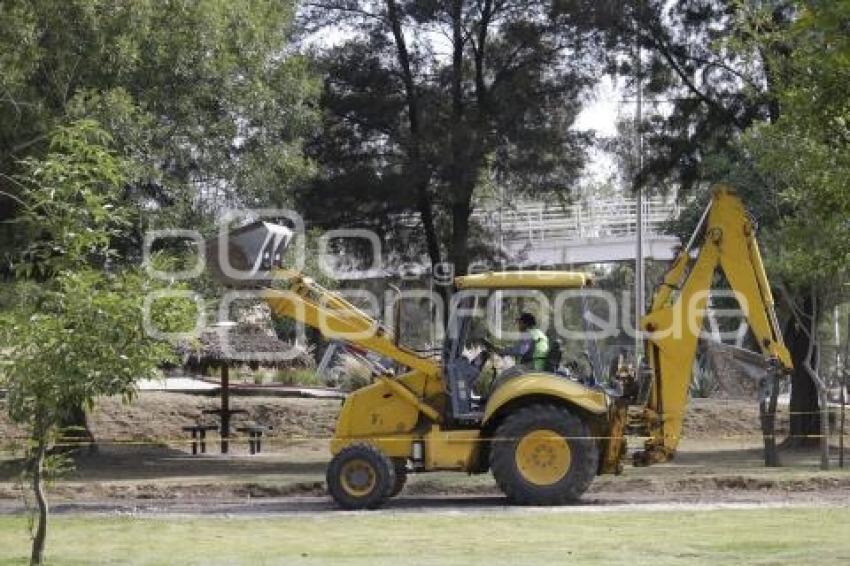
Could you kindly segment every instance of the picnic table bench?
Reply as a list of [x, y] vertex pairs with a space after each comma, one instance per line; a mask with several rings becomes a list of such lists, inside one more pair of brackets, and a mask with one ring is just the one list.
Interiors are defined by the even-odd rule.
[[229, 439], [231, 427], [230, 426], [231, 416], [239, 414], [246, 414], [249, 412], [244, 409], [232, 409], [228, 408], [212, 409], [201, 410], [203, 415], [217, 415], [220, 419], [220, 428], [221, 450], [222, 455], [229, 452]]
[[206, 432], [217, 430], [219, 427], [213, 424], [209, 424], [195, 423], [197, 424], [182, 427], [182, 430], [191, 433], [192, 441], [192, 454], [197, 456], [199, 445], [200, 447], [200, 453], [206, 453]]
[[248, 442], [250, 455], [253, 455], [261, 452], [261, 445], [262, 437], [265, 432], [269, 431], [273, 428], [271, 426], [254, 423], [237, 427], [237, 431], [247, 433], [249, 439]]
[[[248, 414], [248, 410], [240, 409], [235, 409], [223, 411], [219, 409], [202, 410], [196, 424], [182, 427], [184, 431], [190, 432], [192, 437], [192, 454], [197, 456], [199, 445], [201, 454], [206, 453], [206, 432], [219, 430], [221, 438], [221, 446], [223, 454], [227, 453], [230, 437], [230, 416], [236, 414]], [[264, 434], [272, 429], [272, 427], [254, 422], [249, 422], [235, 428], [238, 432], [247, 433], [249, 451], [252, 456], [262, 451], [262, 438]], [[215, 415], [221, 417], [221, 425], [213, 424], [204, 422], [205, 415]]]

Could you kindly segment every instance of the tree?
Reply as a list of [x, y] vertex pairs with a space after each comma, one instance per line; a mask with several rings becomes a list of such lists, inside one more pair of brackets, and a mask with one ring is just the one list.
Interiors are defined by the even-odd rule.
[[[116, 254], [111, 245], [115, 231], [121, 229], [128, 212], [117, 204], [127, 166], [105, 147], [110, 138], [92, 122], [80, 122], [58, 129], [52, 137], [49, 151], [43, 159], [28, 159], [22, 166], [24, 173], [18, 177], [21, 212], [18, 223], [32, 239], [16, 269], [19, 277], [15, 284], [16, 306], [0, 313], [0, 340], [2, 344], [3, 386], [7, 389], [10, 419], [27, 427], [30, 443], [27, 457], [39, 518], [33, 539], [32, 564], [43, 563], [48, 523], [48, 504], [44, 490], [45, 472], [50, 449], [56, 443], [63, 420], [80, 406], [90, 407], [99, 395], [132, 395], [136, 380], [153, 375], [158, 365], [174, 356], [171, 346], [149, 339], [143, 321], [144, 297], [158, 286], [137, 269], [109, 267]], [[187, 306], [177, 299], [157, 306], [154, 319], [162, 330], [179, 328], [186, 320]]]
[[[846, 240], [846, 227], [840, 221], [841, 206], [831, 208], [838, 214], [828, 218], [816, 210], [824, 191], [836, 196], [835, 182], [846, 171], [819, 148], [802, 140], [790, 125], [801, 118], [814, 127], [828, 116], [796, 108], [793, 101], [802, 99], [820, 86], [841, 98], [847, 95], [840, 82], [828, 81], [828, 69], [838, 62], [814, 61], [818, 49], [840, 52], [841, 1], [831, 9], [816, 2], [709, 0], [673, 4], [648, 0], [615, 28], [622, 38], [637, 37], [648, 56], [641, 79], [648, 99], [663, 98], [662, 111], [648, 113], [641, 126], [649, 153], [642, 171], [636, 173], [638, 183], [658, 187], [676, 179], [680, 198], [697, 195], [695, 209], [680, 222], [682, 234], [690, 232], [708, 195], [707, 186], [716, 182], [729, 182], [738, 188], [758, 219], [772, 281], [779, 282], [789, 300], [779, 304], [790, 320], [784, 334], [796, 368], [792, 378], [790, 443], [797, 443], [820, 434], [817, 387], [805, 367], [817, 358], [816, 334], [804, 329], [828, 307], [831, 298], [823, 293], [835, 283], [835, 258], [845, 261], [835, 245]], [[829, 15], [816, 21], [800, 16], [812, 8]], [[815, 187], [818, 175], [834, 175], [832, 182]], [[822, 71], [806, 73], [806, 58]], [[636, 71], [627, 64], [620, 70], [631, 76]], [[810, 182], [799, 183], [805, 169]], [[808, 26], [808, 37], [801, 26]]]
[[791, 332], [799, 337], [797, 366], [791, 387], [803, 393], [792, 399], [791, 410], [798, 415], [792, 421], [791, 438], [820, 434], [825, 449], [828, 430], [826, 411], [826, 386], [820, 372], [820, 355], [817, 338], [819, 322], [829, 306], [844, 298], [840, 283], [847, 278], [847, 261], [850, 256], [850, 193], [847, 189], [847, 180], [850, 176], [850, 106], [846, 103], [850, 92], [850, 44], [846, 32], [850, 19], [850, 1], [826, 3], [800, 1], [797, 19], [790, 29], [759, 38], [766, 43], [780, 43], [794, 47], [782, 61], [772, 61], [773, 66], [782, 65], [784, 71], [777, 87], [777, 102], [783, 111], [776, 121], [759, 125], [748, 132], [744, 144], [759, 171], [778, 191], [783, 207], [795, 212], [782, 218], [777, 234], [782, 244], [775, 252], [772, 263], [792, 290], [804, 289], [803, 299], [792, 306]]
[[[15, 217], [19, 211], [15, 198], [20, 189], [11, 179], [25, 157], [43, 158], [54, 128], [71, 120], [93, 118], [112, 134], [114, 148], [134, 164], [124, 184], [116, 189], [138, 209], [139, 223], [123, 235], [122, 249], [137, 252], [145, 224], [201, 226], [214, 208], [233, 202], [247, 207], [285, 203], [292, 186], [312, 171], [301, 151], [301, 138], [311, 129], [314, 112], [309, 107], [318, 87], [304, 59], [288, 50], [293, 2], [268, 2], [261, 0], [139, 1], [115, 2], [104, 0], [3, 0], [0, 34], [0, 172], [0, 221]], [[0, 233], [1, 241], [22, 245], [12, 229]]]
[[[599, 24], [621, 48], [611, 51], [610, 64], [626, 81], [626, 91], [631, 94], [639, 82], [644, 98], [644, 112], [639, 125], [645, 155], [641, 171], [632, 171], [635, 181], [654, 190], [669, 187], [672, 181], [681, 195], [699, 191], [712, 174], [710, 162], [714, 155], [735, 154], [735, 143], [743, 132], [758, 122], [776, 120], [780, 111], [774, 90], [782, 69], [774, 67], [775, 55], [785, 54], [787, 47], [780, 42], [762, 42], [756, 39], [765, 33], [787, 29], [793, 18], [793, 2], [786, 0], [751, 1], [731, 0], [696, 0], [672, 3], [662, 0], [642, 0], [625, 4], [620, 14]], [[614, 143], [627, 147], [631, 135]], [[641, 50], [641, 63], [637, 66], [636, 46]]]
[[593, 2], [516, 2], [508, 0], [460, 0], [423, 2], [387, 0], [383, 2], [337, 0], [305, 3], [304, 23], [312, 32], [340, 25], [349, 33], [343, 42], [317, 50], [315, 57], [325, 78], [322, 133], [307, 148], [323, 173], [304, 192], [300, 201], [311, 218], [321, 224], [371, 227], [382, 233], [398, 234], [401, 216], [410, 212], [419, 218], [412, 237], [400, 241], [410, 260], [426, 253], [433, 266], [448, 260], [457, 273], [465, 273], [476, 251], [472, 242], [475, 228], [470, 221], [476, 189], [492, 180], [532, 193], [568, 193], [583, 161], [586, 137], [570, 128], [581, 105], [581, 95], [594, 81], [593, 63], [598, 54], [594, 33], [578, 5], [593, 13]]

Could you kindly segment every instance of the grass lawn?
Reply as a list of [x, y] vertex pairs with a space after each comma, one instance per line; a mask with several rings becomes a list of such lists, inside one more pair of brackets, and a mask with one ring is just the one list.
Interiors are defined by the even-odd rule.
[[[755, 564], [850, 563], [850, 508], [777, 508], [752, 510], [594, 512], [540, 511], [482, 513], [332, 513], [297, 517], [257, 518], [178, 518], [84, 517], [64, 516], [53, 519], [48, 544], [48, 562], [58, 564], [128, 563], [133, 564], [338, 564], [505, 564], [561, 563], [588, 564]], [[24, 563], [29, 548], [25, 517], [0, 517], [0, 563]]]

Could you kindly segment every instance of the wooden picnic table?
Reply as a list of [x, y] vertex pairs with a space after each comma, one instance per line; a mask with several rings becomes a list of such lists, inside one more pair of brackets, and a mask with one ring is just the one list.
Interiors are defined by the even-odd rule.
[[[229, 406], [229, 395], [223, 395], [226, 399], [222, 399], [222, 407], [218, 409], [213, 409], [203, 410], [201, 414], [214, 415], [220, 416], [220, 427], [212, 427], [220, 429], [221, 447], [221, 453], [226, 454], [229, 450], [229, 444], [231, 416], [238, 414], [247, 414], [249, 411], [242, 409], [231, 409]], [[222, 388], [223, 391], [227, 389]]]

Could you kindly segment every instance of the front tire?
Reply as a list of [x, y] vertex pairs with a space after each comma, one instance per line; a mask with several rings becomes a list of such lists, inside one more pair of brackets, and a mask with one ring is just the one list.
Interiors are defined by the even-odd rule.
[[596, 474], [599, 456], [597, 446], [590, 433], [589, 427], [577, 416], [565, 408], [547, 404], [536, 404], [523, 407], [508, 415], [496, 430], [490, 454], [490, 465], [498, 485], [512, 503], [523, 505], [560, 505], [576, 501], [587, 490]]
[[374, 446], [367, 444], [356, 444], [344, 448], [331, 460], [326, 473], [328, 491], [336, 503], [342, 508], [351, 510], [374, 509], [383, 504], [396, 485], [395, 469], [392, 461]]

